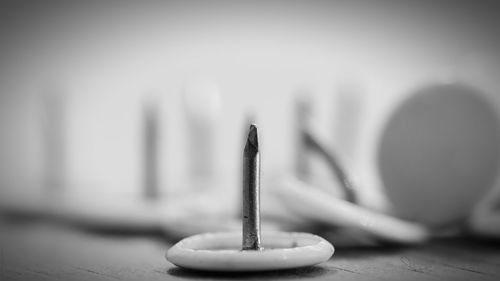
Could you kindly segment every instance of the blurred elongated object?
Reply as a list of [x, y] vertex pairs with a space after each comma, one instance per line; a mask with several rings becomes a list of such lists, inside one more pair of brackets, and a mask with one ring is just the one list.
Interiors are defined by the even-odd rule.
[[13, 95], [5, 95], [1, 97], [1, 114], [0, 128], [2, 132], [1, 149], [2, 158], [1, 175], [2, 183], [0, 189], [0, 212], [13, 215], [32, 218], [41, 216], [45, 210], [45, 200], [62, 190], [62, 177], [60, 173], [64, 168], [64, 148], [60, 149], [63, 141], [64, 133], [62, 128], [63, 122], [58, 117], [62, 117], [65, 103], [61, 88], [51, 83], [49, 87], [41, 87], [32, 93], [17, 93]]
[[43, 186], [50, 195], [60, 194], [65, 187], [66, 165], [66, 136], [65, 129], [67, 117], [66, 114], [66, 98], [61, 90], [52, 88], [42, 94], [42, 126], [44, 161], [44, 179]]
[[362, 83], [353, 78], [343, 78], [338, 82], [334, 96], [334, 112], [332, 122], [334, 126], [333, 132], [334, 134], [334, 144], [335, 150], [344, 164], [349, 169], [357, 169], [356, 165], [359, 151], [360, 136], [360, 132], [362, 125], [365, 102], [365, 92]]
[[313, 107], [311, 93], [306, 90], [301, 90], [295, 99], [295, 107], [293, 111], [295, 115], [293, 127], [296, 130], [294, 139], [295, 143], [295, 153], [296, 153], [294, 174], [300, 179], [307, 182], [312, 181], [317, 175], [311, 175], [312, 163], [312, 156], [318, 156], [324, 162], [332, 176], [331, 179], [340, 183], [340, 185], [333, 184], [328, 186], [336, 186], [341, 188], [341, 190], [334, 190], [335, 193], [341, 192], [346, 200], [350, 202], [357, 202], [357, 198], [355, 189], [345, 167], [333, 150], [327, 147], [326, 142], [323, 141], [318, 133], [314, 131], [311, 123]]
[[422, 87], [410, 94], [394, 111], [387, 121], [380, 135], [377, 161], [386, 196], [392, 205], [392, 212], [400, 217], [438, 227], [452, 226], [462, 223], [478, 201], [492, 188], [497, 178], [500, 159], [500, 128], [497, 111], [481, 91], [471, 86], [457, 82], [448, 84], [433, 84]]
[[[403, 220], [354, 204], [333, 196], [323, 191], [318, 188], [293, 177], [288, 176], [277, 180], [273, 186], [274, 196], [281, 199], [283, 206], [288, 211], [290, 215], [303, 219], [303, 227], [314, 228], [314, 224], [319, 228], [323, 227], [323, 231], [327, 230], [333, 232], [337, 229], [342, 228], [346, 231], [350, 229], [350, 233], [356, 233], [356, 235], [343, 240], [344, 245], [374, 245], [380, 242], [400, 243], [407, 244], [421, 243], [427, 240], [430, 236], [429, 232], [423, 225]], [[295, 227], [300, 229], [300, 222]], [[330, 237], [335, 242], [335, 235]]]
[[63, 193], [67, 192], [66, 181], [66, 132], [65, 128], [66, 124], [66, 94], [60, 87], [52, 86], [44, 89], [39, 96], [39, 105], [40, 113], [38, 127], [40, 128], [42, 155], [42, 174], [41, 183], [42, 189], [41, 193], [37, 193], [25, 194], [21, 197], [10, 198], [5, 206], [13, 214], [19, 214], [29, 216], [43, 216], [52, 211], [58, 203], [58, 199]]
[[305, 142], [310, 151], [316, 153], [322, 157], [334, 176], [334, 180], [338, 183], [344, 193], [344, 199], [349, 202], [354, 203], [358, 203], [357, 192], [355, 188], [354, 184], [342, 163], [340, 161], [338, 157], [330, 150], [326, 146], [323, 142], [319, 140], [318, 136], [313, 135], [311, 132], [304, 132], [304, 136]]
[[[319, 134], [313, 130], [312, 121], [313, 110], [312, 93], [307, 90], [301, 90], [295, 98], [294, 119], [293, 117], [294, 124], [292, 125], [295, 130], [295, 151], [296, 155], [295, 162], [295, 175], [300, 179], [307, 182], [317, 181], [318, 175], [312, 173], [312, 169], [313, 159], [317, 159], [322, 160], [332, 177], [327, 180], [339, 181], [340, 185], [324, 183], [328, 186], [330, 186], [329, 191], [333, 194], [338, 194], [350, 202], [357, 202], [356, 191], [344, 165], [338, 156], [333, 150], [326, 146], [326, 142], [322, 140]], [[335, 190], [330, 187], [340, 187], [340, 190]], [[312, 156], [319, 156], [314, 158]]]
[[292, 126], [295, 130], [295, 147], [294, 145], [295, 153], [295, 172], [296, 176], [303, 180], [308, 180], [310, 176], [311, 170], [310, 172], [311, 167], [309, 153], [307, 145], [306, 134], [311, 128], [312, 102], [312, 97], [310, 92], [306, 90], [300, 90], [295, 97], [293, 125]]
[[194, 79], [187, 82], [183, 89], [184, 107], [186, 120], [187, 138], [186, 156], [188, 163], [188, 171], [187, 175], [189, 179], [194, 181], [194, 185], [200, 187], [205, 187], [215, 180], [217, 170], [216, 151], [217, 123], [220, 117], [221, 105], [221, 99], [219, 87], [215, 82], [205, 79]]
[[143, 178], [144, 196], [146, 199], [155, 200], [160, 196], [159, 185], [158, 161], [159, 151], [159, 130], [160, 124], [158, 103], [157, 98], [146, 98], [143, 103], [143, 152], [142, 150], [143, 158]]

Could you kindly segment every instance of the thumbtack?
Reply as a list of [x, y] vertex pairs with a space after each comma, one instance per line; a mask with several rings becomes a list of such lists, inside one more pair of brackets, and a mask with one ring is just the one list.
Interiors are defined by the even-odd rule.
[[281, 270], [315, 265], [326, 261], [334, 254], [334, 247], [326, 240], [318, 236], [307, 233], [263, 232], [261, 242], [260, 219], [260, 156], [257, 127], [253, 123], [250, 127], [243, 155], [243, 203], [242, 232], [224, 232], [199, 234], [183, 239], [167, 251], [166, 259], [177, 266], [194, 270], [228, 272], [239, 272]]
[[316, 134], [313, 134], [311, 126], [311, 117], [313, 109], [312, 101], [309, 95], [303, 93], [298, 96], [295, 102], [295, 113], [296, 117], [294, 123], [297, 135], [296, 136], [296, 146], [295, 173], [300, 180], [307, 181], [310, 176], [309, 152], [317, 153], [326, 163], [342, 187], [348, 202], [355, 203], [359, 202], [354, 185], [346, 170], [344, 165], [333, 151], [329, 150]]
[[311, 132], [303, 132], [305, 140], [309, 148], [317, 153], [324, 158], [327, 163], [335, 175], [337, 179], [341, 184], [341, 186], [344, 190], [347, 202], [356, 203], [360, 200], [357, 197], [356, 191], [353, 184], [346, 171], [335, 154], [331, 151], [327, 150], [326, 146], [319, 141], [317, 137], [313, 136]]

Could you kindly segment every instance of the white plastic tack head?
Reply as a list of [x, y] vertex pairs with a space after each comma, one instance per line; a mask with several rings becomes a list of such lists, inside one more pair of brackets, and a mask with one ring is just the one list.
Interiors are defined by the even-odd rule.
[[[421, 224], [407, 221], [382, 213], [376, 212], [365, 207], [338, 198], [332, 195], [298, 179], [293, 177], [286, 177], [279, 180], [274, 187], [271, 195], [280, 198], [283, 205], [289, 213], [297, 218], [302, 219], [310, 223], [315, 222], [336, 229], [336, 236], [333, 237], [337, 245], [341, 244], [346, 245], [353, 244], [349, 240], [355, 241], [358, 246], [362, 244], [375, 245], [377, 241], [406, 244], [417, 244], [425, 242], [430, 236], [429, 230]], [[344, 243], [340, 242], [339, 230], [349, 235], [349, 239], [345, 239]]]
[[192, 269], [208, 271], [230, 271], [235, 272], [240, 271], [244, 272], [257, 271], [279, 270], [310, 266], [326, 261], [335, 253], [332, 245], [324, 239], [318, 236], [306, 233], [268, 232], [263, 233], [263, 247], [259, 250], [240, 250], [242, 236], [240, 232], [226, 232], [224, 233], [209, 233], [192, 236], [179, 242], [167, 252], [167, 260], [181, 267]]
[[418, 89], [410, 94], [389, 116], [379, 138], [376, 158], [381, 181], [392, 211], [398, 217], [412, 220], [437, 228], [450, 228], [460, 222], [464, 221], [485, 194], [494, 187], [500, 167], [500, 119], [491, 96], [477, 88], [461, 82], [431, 84]]
[[290, 269], [318, 264], [328, 260], [334, 254], [334, 247], [324, 239], [318, 236], [306, 233], [265, 232], [261, 243], [260, 218], [260, 158], [256, 125], [251, 125], [244, 151], [243, 164], [243, 208], [242, 212], [243, 226], [243, 232], [234, 232], [209, 233], [196, 235], [183, 239], [167, 251], [166, 259], [177, 266], [190, 269], [207, 271], [248, 272]]

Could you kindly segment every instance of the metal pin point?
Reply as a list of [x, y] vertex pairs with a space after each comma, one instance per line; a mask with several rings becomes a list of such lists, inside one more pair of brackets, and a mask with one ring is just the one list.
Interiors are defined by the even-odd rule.
[[[245, 116], [243, 128], [244, 131], [242, 135], [241, 146], [244, 147], [247, 141], [248, 135], [248, 126], [256, 123], [255, 120], [256, 120], [254, 112], [248, 112]], [[239, 207], [241, 208], [238, 208], [238, 212], [236, 215], [237, 219], [243, 216], [242, 209], [242, 207]], [[242, 199], [241, 194], [238, 193], [238, 202], [239, 202], [238, 206], [242, 206], [243, 206], [243, 202]], [[241, 161], [241, 156], [238, 152], [238, 162]], [[239, 174], [240, 178], [240, 179], [244, 176], [241, 174]]]
[[260, 197], [260, 159], [257, 128], [254, 124], [250, 125], [246, 144], [244, 149], [243, 166], [243, 216], [242, 220], [243, 224], [243, 235], [242, 250], [260, 250]]

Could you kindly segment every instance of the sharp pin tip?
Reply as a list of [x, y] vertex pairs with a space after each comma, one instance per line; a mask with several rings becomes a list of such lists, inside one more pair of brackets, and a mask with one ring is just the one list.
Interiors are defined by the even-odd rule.
[[258, 147], [258, 133], [257, 128], [255, 124], [251, 124], [249, 129], [248, 140], [254, 147]]

